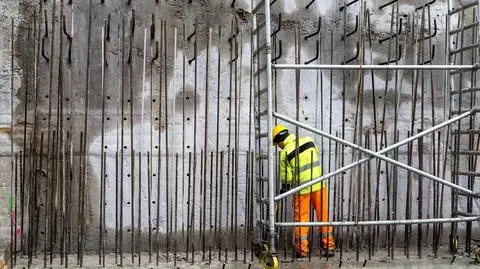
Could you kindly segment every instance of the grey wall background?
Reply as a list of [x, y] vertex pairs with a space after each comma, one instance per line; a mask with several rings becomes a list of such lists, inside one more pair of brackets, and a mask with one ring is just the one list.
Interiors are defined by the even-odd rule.
[[[196, 142], [197, 158], [201, 159], [199, 150], [204, 148], [206, 94], [205, 81], [210, 80], [207, 138], [207, 150], [215, 150], [217, 141], [216, 126], [219, 126], [219, 150], [234, 148], [240, 152], [238, 176], [238, 222], [244, 222], [246, 152], [254, 137], [249, 137], [251, 48], [250, 1], [236, 1], [234, 10], [226, 1], [207, 1], [191, 4], [176, 2], [132, 1], [132, 7], [122, 1], [107, 1], [104, 6], [93, 0], [90, 60], [91, 67], [88, 148], [87, 220], [88, 238], [98, 238], [100, 175], [101, 152], [106, 151], [106, 193], [106, 228], [110, 231], [115, 230], [115, 152], [122, 146], [119, 142], [121, 116], [120, 91], [122, 80], [126, 88], [129, 84], [128, 72], [121, 73], [121, 39], [119, 33], [124, 15], [127, 33], [132, 8], [135, 12], [136, 25], [132, 59], [133, 77], [132, 85], [133, 97], [127, 91], [124, 104], [126, 116], [123, 171], [125, 175], [131, 172], [130, 148], [143, 152], [142, 178], [147, 179], [146, 151], [153, 151], [152, 170], [160, 178], [161, 202], [161, 218], [142, 215], [140, 221], [144, 236], [150, 222], [154, 227], [159, 221], [160, 232], [164, 232], [166, 225], [166, 191], [173, 195], [175, 168], [175, 154], [180, 154], [179, 177], [185, 180], [188, 168], [188, 152], [192, 152], [194, 145], [194, 105], [196, 100], [198, 119]], [[24, 54], [27, 50], [33, 53], [33, 47], [27, 45], [28, 36], [25, 28], [32, 20], [33, 4], [24, 1], [4, 0], [1, 4], [0, 83], [1, 145], [2, 153], [0, 175], [0, 245], [6, 245], [10, 235], [8, 202], [11, 184], [10, 131], [10, 17], [15, 17], [16, 40], [14, 94], [14, 145], [16, 153], [23, 148], [23, 122], [22, 115], [25, 104], [24, 90], [29, 77], [31, 91], [33, 74], [33, 57], [25, 58]], [[301, 42], [301, 63], [315, 56], [315, 40], [320, 40], [319, 63], [340, 63], [356, 54], [356, 42], [361, 41], [360, 32], [343, 42], [342, 34], [355, 29], [355, 15], [360, 14], [360, 3], [348, 7], [345, 19], [338, 8], [345, 3], [339, 1], [318, 1], [308, 10], [304, 7], [307, 1], [280, 0], [271, 7], [275, 23], [278, 19], [278, 13], [282, 13], [283, 26], [274, 41], [282, 40], [284, 54], [277, 63], [295, 63], [295, 25], [299, 26], [302, 36], [315, 31], [318, 23], [318, 17], [322, 17], [322, 31], [318, 38]], [[345, 126], [345, 139], [354, 141], [358, 72], [331, 72], [303, 71], [300, 78], [300, 120], [332, 133], [341, 132], [343, 122]], [[395, 88], [399, 90], [399, 112], [398, 127], [400, 139], [405, 138], [412, 122], [412, 72], [395, 73], [376, 72], [373, 86], [369, 72], [365, 72], [363, 118], [360, 134], [369, 134], [370, 147], [374, 148], [374, 124], [372, 96], [376, 96], [376, 124], [381, 127], [383, 105], [386, 101], [385, 127], [388, 144], [392, 144], [394, 132], [393, 119]], [[79, 132], [83, 130], [86, 80], [88, 5], [87, 1], [74, 1], [72, 6], [65, 5], [66, 22], [74, 40], [72, 47], [72, 68], [64, 63], [64, 80], [65, 128], [73, 130], [74, 153], [79, 154]], [[143, 83], [143, 56], [152, 57], [151, 43], [147, 42], [147, 52], [143, 48], [143, 28], [150, 28], [152, 12], [168, 23], [167, 54], [167, 102], [161, 97], [159, 72], [165, 68], [155, 63], [153, 77], [147, 65], [145, 85]], [[414, 130], [421, 128], [420, 99], [424, 101], [424, 129], [432, 126], [432, 110], [437, 124], [448, 117], [449, 100], [445, 93], [445, 73], [436, 71], [430, 78], [430, 73], [425, 72], [425, 95], [418, 96]], [[365, 41], [365, 64], [378, 64], [394, 57], [394, 45], [388, 46], [388, 41], [380, 44], [378, 40], [389, 36], [392, 7], [379, 10], [380, 1], [368, 1], [365, 7], [371, 11], [372, 49]], [[239, 21], [240, 33], [237, 38], [240, 56], [236, 62], [238, 78], [236, 82], [238, 93], [238, 145], [233, 146], [235, 135], [228, 139], [229, 114], [230, 66], [230, 46], [228, 42], [232, 22], [236, 17]], [[414, 9], [421, 4], [417, 1], [400, 1], [399, 13], [406, 16], [403, 22], [404, 32], [398, 39], [403, 48], [400, 64], [414, 64], [418, 59], [418, 47], [411, 41], [412, 30], [421, 28], [421, 13]], [[39, 67], [38, 123], [42, 131], [47, 129], [48, 100], [56, 107], [57, 76], [49, 79], [49, 64], [40, 58]], [[295, 117], [295, 73], [291, 71], [277, 71], [275, 80], [276, 110], [290, 117]], [[435, 64], [445, 64], [445, 27], [446, 1], [438, 1], [430, 7], [431, 21], [436, 20], [437, 34], [431, 41], [435, 46]], [[106, 45], [106, 56], [109, 64], [106, 70], [104, 98], [109, 97], [105, 102], [105, 147], [102, 150], [101, 29], [107, 14], [111, 14], [111, 40]], [[142, 183], [140, 192], [130, 195], [130, 179], [125, 178], [124, 221], [126, 235], [131, 221], [129, 201], [142, 201], [142, 213], [148, 209], [148, 187], [146, 179]], [[183, 22], [186, 35], [192, 34], [194, 20], [198, 19], [197, 40], [197, 95], [195, 96], [195, 64], [186, 64], [183, 73], [183, 59], [191, 59], [194, 54], [194, 42], [183, 43]], [[398, 181], [398, 219], [405, 218], [404, 208], [407, 189], [407, 173], [399, 168]], [[423, 217], [433, 217], [433, 182], [423, 179]], [[186, 226], [188, 185], [178, 186], [180, 195], [178, 201], [169, 200], [170, 205], [179, 203], [178, 225]], [[316, 140], [323, 145], [323, 165], [325, 173], [340, 166], [338, 155], [332, 151], [328, 157], [329, 143], [316, 136]], [[382, 163], [379, 188], [380, 220], [387, 216], [386, 167]], [[424, 171], [433, 172], [431, 137], [423, 139]], [[345, 175], [345, 194], [349, 192], [351, 185], [354, 196], [358, 187], [354, 182], [362, 172], [357, 169]], [[209, 77], [206, 79], [206, 48], [208, 31], [206, 25], [212, 27], [212, 46], [210, 52]], [[418, 202], [418, 178], [413, 175], [412, 217], [416, 219]], [[450, 193], [445, 189], [443, 217], [450, 217]], [[197, 221], [203, 211], [209, 216], [210, 210], [202, 206], [202, 201], [195, 201]], [[130, 120], [129, 107], [133, 102], [133, 146], [130, 141]], [[450, 154], [444, 160], [442, 152], [441, 165], [446, 161], [446, 179], [450, 179]], [[335, 218], [354, 219], [353, 215], [332, 210]], [[57, 17], [55, 33], [55, 56], [58, 51], [59, 17]], [[399, 152], [399, 160], [407, 163], [407, 147], [402, 147]], [[376, 183], [375, 162], [371, 162], [371, 176], [362, 176]], [[28, 96], [28, 115], [33, 115], [34, 95]], [[414, 144], [413, 166], [418, 167], [419, 155]], [[158, 150], [156, 146], [160, 147], [163, 170], [158, 171]], [[159, 112], [158, 100], [167, 106], [168, 124], [165, 111]], [[169, 154], [167, 165], [165, 135], [168, 127]], [[151, 195], [156, 198], [158, 183], [154, 178]], [[352, 152], [346, 148], [345, 163], [352, 161]], [[446, 132], [441, 133], [440, 148], [444, 151]], [[218, 53], [219, 49], [221, 66], [219, 83], [217, 75]], [[53, 71], [57, 72], [59, 63], [58, 56], [53, 58]], [[331, 179], [330, 187], [333, 194], [334, 182], [340, 184], [341, 178]], [[156, 23], [156, 39], [160, 40], [160, 22]], [[89, 248], [95, 248], [97, 241], [91, 240], [86, 242]], [[218, 38], [218, 26], [223, 26], [220, 45]], [[34, 116], [27, 120], [30, 133]], [[222, 215], [224, 224], [232, 212]], [[51, 82], [54, 94], [47, 97]], [[342, 114], [343, 98], [345, 94], [345, 115]], [[462, 199], [458, 205], [465, 211], [465, 203]], [[218, 99], [220, 104], [218, 121], [216, 120]], [[52, 2], [48, 0], [49, 22]], [[157, 100], [151, 109], [149, 101], [153, 99]], [[68, 48], [64, 39], [63, 48], [65, 54]], [[79, 190], [73, 185], [74, 198]], [[175, 49], [175, 26], [178, 35]], [[134, 220], [138, 218], [136, 202]], [[152, 204], [151, 208], [154, 213], [158, 206]], [[349, 202], [347, 198], [343, 203], [346, 209]], [[479, 209], [475, 200], [474, 213]], [[197, 181], [201, 171], [197, 166]], [[396, 235], [403, 239], [402, 230]], [[75, 165], [74, 174], [80, 173]], [[220, 83], [220, 95], [216, 94]], [[435, 104], [432, 109], [431, 95]], [[343, 29], [343, 20], [348, 28]], [[169, 166], [169, 177], [165, 174]], [[25, 75], [29, 65], [29, 75]]]

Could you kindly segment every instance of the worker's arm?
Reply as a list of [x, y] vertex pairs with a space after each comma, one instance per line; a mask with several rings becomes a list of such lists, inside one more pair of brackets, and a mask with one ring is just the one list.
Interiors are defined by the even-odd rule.
[[280, 192], [282, 193], [288, 190], [292, 181], [292, 170], [286, 159], [286, 152], [282, 151], [280, 153], [279, 163], [279, 167], [280, 171], [279, 170], [279, 175], [282, 185]]

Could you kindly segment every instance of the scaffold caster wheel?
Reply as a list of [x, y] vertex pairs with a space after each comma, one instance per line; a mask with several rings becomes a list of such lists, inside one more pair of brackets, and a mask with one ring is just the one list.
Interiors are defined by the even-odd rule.
[[476, 252], [475, 253], [475, 262], [479, 264], [480, 264], [480, 248], [477, 248]]
[[279, 261], [277, 256], [271, 254], [267, 254], [264, 256], [263, 263], [263, 268], [266, 269], [278, 269], [279, 267]]

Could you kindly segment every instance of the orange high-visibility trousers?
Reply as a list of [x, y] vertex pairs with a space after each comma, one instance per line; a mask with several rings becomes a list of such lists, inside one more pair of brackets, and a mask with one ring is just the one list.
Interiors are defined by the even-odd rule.
[[[294, 196], [294, 217], [296, 222], [310, 222], [310, 206], [311, 204], [315, 212], [317, 221], [322, 222], [328, 222], [329, 211], [328, 208], [328, 192], [327, 188], [323, 187], [319, 190], [309, 194], [297, 195]], [[302, 255], [305, 256], [309, 253], [308, 238], [309, 227], [295, 227], [295, 239], [297, 252]], [[329, 226], [324, 226], [320, 228], [321, 236], [321, 242], [323, 250], [335, 250], [335, 245], [333, 235], [333, 227]]]

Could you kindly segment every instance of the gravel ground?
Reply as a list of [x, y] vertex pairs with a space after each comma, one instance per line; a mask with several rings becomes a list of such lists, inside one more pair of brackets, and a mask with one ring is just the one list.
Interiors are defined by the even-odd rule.
[[[438, 258], [434, 258], [433, 254], [424, 250], [424, 255], [422, 259], [418, 258], [415, 251], [411, 251], [411, 258], [407, 259], [403, 254], [403, 249], [398, 249], [394, 260], [389, 258], [386, 251], [378, 251], [372, 259], [368, 260], [367, 252], [361, 252], [357, 263], [355, 252], [344, 252], [341, 262], [339, 252], [332, 258], [319, 258], [319, 254], [313, 255], [310, 262], [307, 258], [299, 259], [292, 262], [290, 254], [288, 254], [286, 260], [282, 253], [279, 257], [280, 263], [280, 268], [290, 269], [299, 268], [318, 268], [322, 269], [337, 268], [392, 268], [419, 269], [466, 268], [480, 268], [470, 257], [460, 255], [456, 257], [452, 264], [453, 256], [446, 251], [442, 250], [439, 254]], [[262, 268], [262, 265], [255, 257], [252, 262], [250, 253], [247, 253], [247, 259], [244, 264], [244, 252], [238, 252], [238, 261], [235, 261], [235, 252], [228, 252], [228, 262], [225, 263], [225, 253], [222, 253], [222, 262], [218, 261], [217, 253], [212, 253], [212, 261], [209, 265], [209, 256], [207, 251], [205, 256], [205, 260], [202, 261], [203, 252], [196, 252], [194, 256], [194, 263], [191, 262], [191, 253], [189, 256], [189, 262], [186, 262], [185, 253], [177, 253], [177, 262], [175, 266], [172, 252], [169, 256], [169, 262], [166, 261], [167, 258], [166, 253], [161, 253], [159, 259], [160, 261], [157, 267], [156, 260], [156, 255], [152, 253], [152, 261], [150, 264], [148, 253], [142, 253], [140, 265], [138, 265], [138, 256], [134, 256], [135, 262], [135, 266], [132, 262], [132, 258], [131, 254], [125, 254], [123, 261], [123, 268], [190, 268], [194, 269], [207, 268]], [[115, 254], [105, 253], [105, 267], [100, 266], [98, 253], [89, 253], [84, 256], [83, 268], [116, 268]], [[31, 268], [44, 268], [43, 254], [33, 259], [33, 264]], [[56, 256], [51, 264], [47, 263], [47, 268], [65, 268], [65, 265], [60, 265], [60, 257]], [[68, 268], [80, 268], [78, 264], [76, 255], [69, 255], [69, 261]], [[18, 256], [16, 268], [27, 268], [27, 260]]]

